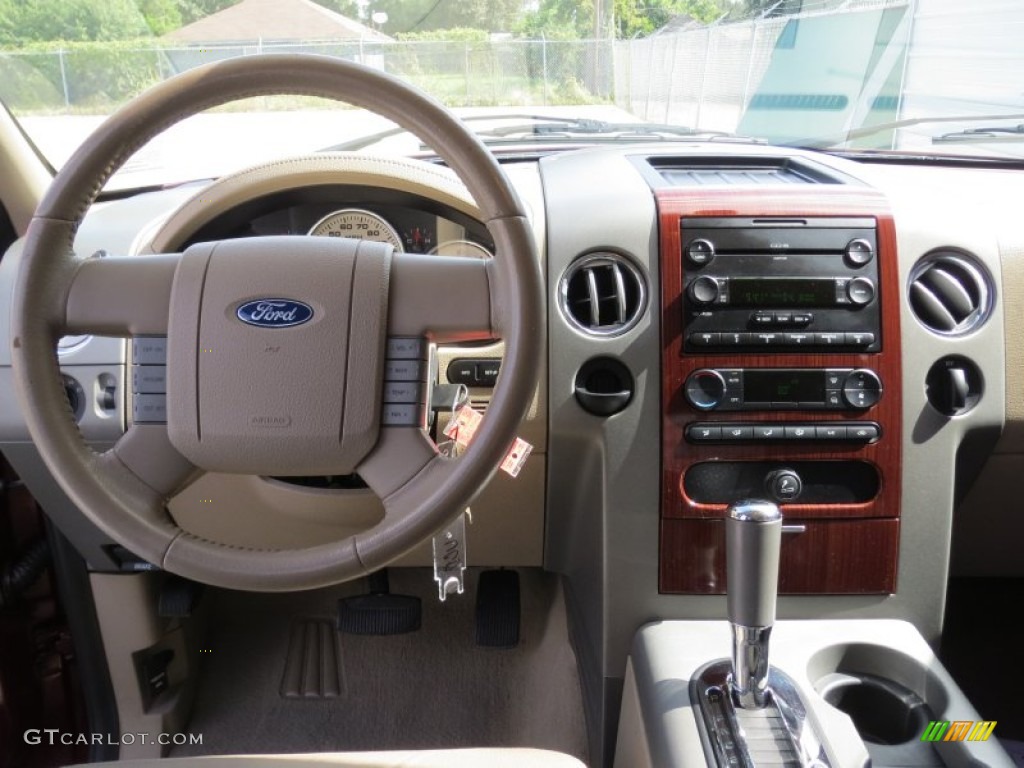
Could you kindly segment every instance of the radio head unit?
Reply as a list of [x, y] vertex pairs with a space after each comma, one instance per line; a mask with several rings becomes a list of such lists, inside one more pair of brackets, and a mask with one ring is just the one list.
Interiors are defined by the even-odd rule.
[[880, 352], [881, 346], [876, 221], [868, 217], [816, 217], [793, 219], [726, 217], [680, 218], [685, 346], [686, 351], [703, 352], [713, 349], [756, 348], [758, 352], [816, 350], [836, 346], [852, 351]]

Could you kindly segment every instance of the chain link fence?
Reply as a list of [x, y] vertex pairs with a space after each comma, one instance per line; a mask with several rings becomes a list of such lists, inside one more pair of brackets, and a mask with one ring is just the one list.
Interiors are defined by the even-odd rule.
[[212, 61], [262, 53], [315, 53], [360, 62], [399, 77], [423, 88], [449, 106], [520, 106], [606, 103], [614, 99], [611, 40], [548, 41], [544, 39], [466, 42], [332, 42], [292, 44], [145, 48], [122, 43], [84, 44], [54, 50], [0, 51], [0, 97], [16, 114], [75, 113], [105, 113], [159, 81]]
[[735, 132], [742, 116], [768, 68], [780, 38], [791, 23], [816, 16], [847, 13], [905, 5], [907, 0], [845, 0], [838, 9], [835, 0], [804, 0], [802, 13], [750, 19], [682, 30], [671, 34], [656, 34], [646, 38], [615, 42], [614, 47], [615, 105], [645, 120], [688, 126], [699, 130]]

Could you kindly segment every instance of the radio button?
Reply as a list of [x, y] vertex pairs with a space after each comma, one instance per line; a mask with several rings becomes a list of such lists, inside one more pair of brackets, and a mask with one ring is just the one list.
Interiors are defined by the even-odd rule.
[[814, 342], [814, 334], [808, 333], [784, 333], [784, 344], [792, 346], [811, 346]]
[[785, 435], [786, 439], [793, 439], [802, 440], [815, 438], [815, 430], [814, 426], [808, 425], [799, 425], [795, 426], [785, 426]]
[[720, 334], [716, 332], [698, 332], [689, 334], [689, 340], [692, 346], [707, 347], [719, 345]]
[[779, 311], [774, 313], [774, 322], [781, 325], [788, 325], [792, 324], [793, 313], [789, 311]]
[[700, 424], [691, 424], [687, 430], [687, 438], [692, 442], [698, 442], [717, 441], [721, 439], [721, 427], [716, 425]]
[[722, 425], [722, 439], [731, 441], [734, 440], [753, 440], [753, 427], [749, 425]]
[[771, 332], [752, 333], [753, 340], [753, 344], [757, 346], [769, 346], [782, 344], [783, 335], [779, 333]]
[[867, 332], [847, 332], [845, 335], [845, 343], [849, 346], [869, 346], [874, 343], [875, 337], [873, 333]]
[[784, 438], [784, 427], [780, 425], [765, 424], [767, 425], [758, 425], [754, 426], [754, 439], [759, 440], [779, 440]]
[[844, 344], [845, 340], [845, 334], [837, 332], [819, 332], [814, 334], [814, 343], [821, 346], [840, 346]]
[[848, 265], [855, 268], [868, 264], [872, 259], [874, 254], [872, 245], [866, 240], [858, 238], [850, 241], [847, 245], [845, 251], [845, 259]]
[[792, 316], [792, 323], [795, 325], [805, 326], [810, 324], [813, 320], [813, 313], [805, 312], [797, 313], [799, 312], [794, 312]]
[[709, 305], [719, 301], [721, 304], [720, 287], [719, 283], [715, 278], [708, 276], [701, 276], [694, 279], [690, 284], [687, 291], [689, 299], [695, 304], [701, 306]]
[[760, 312], [752, 313], [750, 321], [753, 326], [769, 327], [774, 325], [775, 321], [775, 316], [770, 312]]
[[848, 287], [850, 282], [850, 278], [835, 278], [835, 304], [850, 304], [850, 299], [848, 293]]
[[864, 306], [870, 303], [875, 297], [875, 287], [871, 280], [865, 277], [859, 277], [851, 279], [847, 287], [847, 294], [851, 302], [855, 305], [860, 306]]
[[815, 437], [819, 440], [842, 440], [846, 439], [847, 433], [847, 427], [843, 425], [832, 426], [815, 426]]
[[720, 335], [720, 343], [724, 346], [741, 346], [749, 344], [748, 339], [750, 335], [749, 333], [741, 332], [722, 332]]
[[686, 254], [690, 262], [697, 266], [703, 266], [710, 263], [715, 257], [715, 247], [710, 241], [700, 238], [691, 241], [686, 248]]

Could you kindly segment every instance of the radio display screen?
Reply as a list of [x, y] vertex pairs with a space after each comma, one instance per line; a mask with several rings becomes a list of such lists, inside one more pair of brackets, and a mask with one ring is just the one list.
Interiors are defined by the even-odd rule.
[[792, 402], [823, 403], [826, 398], [824, 373], [820, 371], [792, 370], [745, 370], [743, 382], [743, 398], [746, 403]]
[[768, 307], [777, 308], [792, 307], [801, 308], [833, 306], [836, 302], [835, 280], [831, 278], [747, 278], [729, 278], [729, 304], [733, 306], [748, 307]]

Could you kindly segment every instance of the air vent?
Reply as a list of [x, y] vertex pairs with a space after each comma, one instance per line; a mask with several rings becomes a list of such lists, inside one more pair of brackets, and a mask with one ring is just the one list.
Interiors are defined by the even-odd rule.
[[671, 186], [679, 187], [735, 186], [750, 187], [832, 184], [842, 183], [841, 178], [811, 164], [792, 158], [763, 157], [711, 158], [694, 157], [690, 158], [658, 158], [650, 160], [652, 165]]
[[919, 322], [931, 331], [944, 335], [956, 336], [966, 334], [978, 327], [988, 318], [991, 308], [991, 293], [989, 281], [984, 270], [973, 257], [961, 251], [943, 250], [929, 253], [917, 264], [911, 274], [909, 285], [909, 298], [911, 307]]
[[646, 300], [645, 283], [638, 269], [626, 257], [613, 253], [604, 252], [589, 254], [572, 263], [560, 281], [560, 306], [565, 316], [574, 327], [588, 334], [608, 337], [622, 334], [636, 324], [643, 311]]

